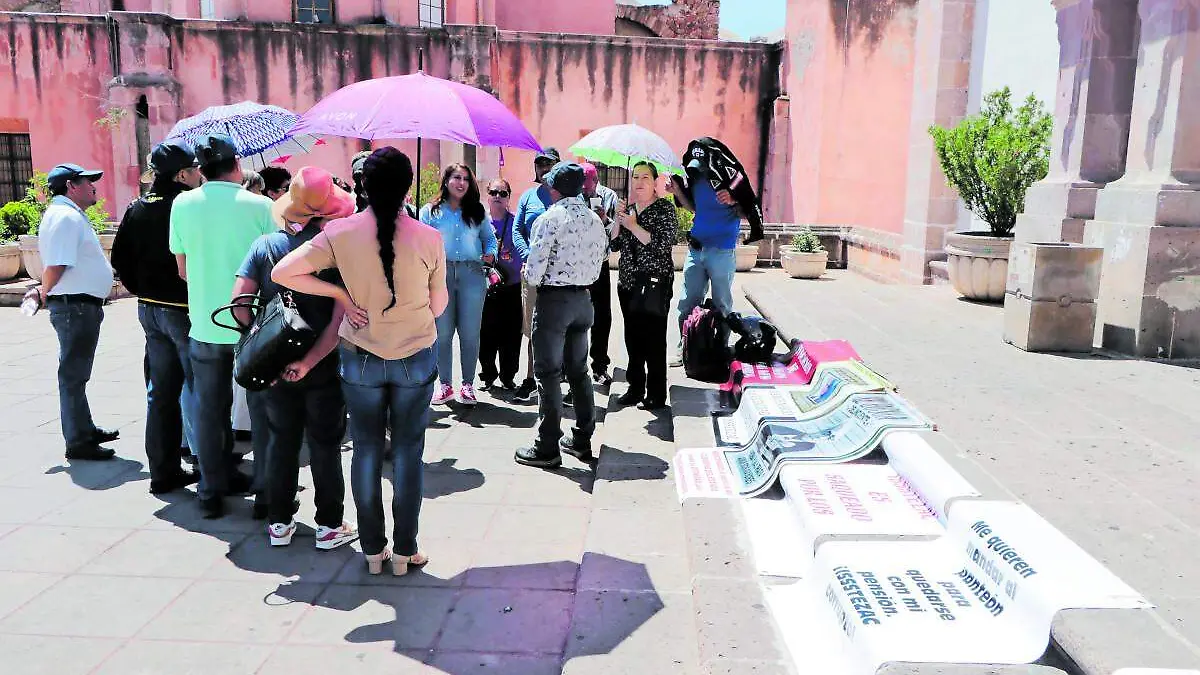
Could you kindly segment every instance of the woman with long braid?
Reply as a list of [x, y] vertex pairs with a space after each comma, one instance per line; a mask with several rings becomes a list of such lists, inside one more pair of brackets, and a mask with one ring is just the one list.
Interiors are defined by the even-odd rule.
[[[438, 376], [435, 320], [447, 307], [445, 249], [438, 231], [408, 216], [402, 205], [414, 179], [410, 159], [393, 147], [378, 149], [364, 161], [363, 176], [369, 205], [365, 211], [327, 224], [325, 230], [278, 262], [271, 277], [277, 283], [303, 293], [333, 298], [346, 312], [340, 331], [340, 373], [354, 446], [350, 480], [359, 520], [360, 540], [370, 574], [379, 574], [390, 557], [395, 575], [405, 575], [409, 565], [423, 565], [428, 559], [418, 551], [416, 538], [422, 497], [422, 461], [430, 402]], [[393, 548], [389, 550], [382, 501], [382, 474], [386, 425], [390, 425], [393, 460]], [[345, 288], [320, 280], [315, 273], [337, 267]]]

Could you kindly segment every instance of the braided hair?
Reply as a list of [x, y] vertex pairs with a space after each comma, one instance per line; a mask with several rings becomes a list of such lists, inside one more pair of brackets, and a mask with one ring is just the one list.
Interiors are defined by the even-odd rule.
[[363, 169], [363, 180], [369, 206], [377, 220], [377, 235], [385, 279], [392, 296], [390, 304], [385, 308], [384, 312], [396, 305], [394, 273], [395, 256], [394, 241], [397, 220], [402, 212], [404, 200], [413, 183], [413, 168], [409, 158], [396, 148], [389, 146], [374, 151], [365, 161]]

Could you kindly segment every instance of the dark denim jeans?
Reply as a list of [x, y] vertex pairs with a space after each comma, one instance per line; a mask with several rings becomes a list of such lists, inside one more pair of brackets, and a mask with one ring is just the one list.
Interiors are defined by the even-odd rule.
[[385, 429], [390, 423], [391, 447], [393, 455], [393, 549], [396, 554], [407, 556], [417, 553], [418, 519], [422, 501], [423, 475], [422, 459], [430, 413], [430, 402], [438, 375], [436, 346], [424, 349], [404, 359], [386, 360], [369, 353], [343, 346], [340, 350], [340, 371], [346, 404], [350, 414], [350, 429], [354, 447], [351, 471], [351, 485], [359, 520], [360, 538], [363, 553], [369, 555], [379, 554], [387, 545], [382, 498], [382, 469], [384, 458]]
[[57, 373], [59, 393], [60, 419], [63, 436], [68, 448], [87, 444], [91, 442], [96, 431], [86, 394], [86, 386], [91, 376], [104, 313], [102, 305], [51, 296], [48, 302], [51, 323], [57, 335], [59, 346], [59, 365]]
[[564, 373], [573, 395], [576, 418], [575, 436], [590, 439], [595, 429], [594, 393], [588, 371], [588, 336], [594, 317], [592, 304], [587, 289], [556, 290], [552, 287], [539, 287], [535, 304], [532, 335], [535, 377], [539, 395], [539, 414], [537, 446], [543, 455], [558, 454], [558, 441], [562, 438], [561, 424], [563, 404], [561, 384]]
[[207, 343], [189, 339], [194, 389], [194, 407], [192, 413], [195, 441], [193, 450], [197, 456], [200, 470], [200, 480], [197, 490], [197, 497], [204, 499], [223, 496], [229, 491], [228, 478], [236, 470], [233, 460], [234, 437], [232, 428], [233, 382], [233, 345]]
[[302, 443], [307, 434], [311, 470], [314, 486], [317, 525], [338, 528], [343, 523], [345, 488], [341, 459], [341, 445], [346, 429], [346, 407], [342, 389], [338, 381], [336, 364], [337, 356], [333, 355], [297, 383], [282, 382], [262, 392], [268, 413], [268, 428], [254, 428], [252, 433], [270, 437], [266, 472], [269, 523], [290, 523], [297, 491]]
[[[147, 415], [145, 444], [151, 483], [168, 479], [181, 471], [180, 447], [184, 444], [186, 427], [185, 417], [191, 413], [184, 405], [192, 379], [188, 333], [191, 327], [187, 309], [142, 303], [138, 307], [138, 316], [146, 338], [147, 390]], [[190, 438], [186, 446], [191, 447]]]

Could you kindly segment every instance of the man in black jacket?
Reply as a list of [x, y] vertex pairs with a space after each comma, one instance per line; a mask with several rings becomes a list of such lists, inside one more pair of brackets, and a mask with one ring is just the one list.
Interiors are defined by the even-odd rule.
[[176, 260], [168, 245], [170, 212], [175, 198], [182, 192], [199, 186], [203, 179], [192, 151], [182, 143], [168, 141], [156, 146], [151, 155], [152, 186], [147, 194], [131, 203], [124, 215], [113, 246], [111, 261], [124, 286], [139, 299], [139, 320], [146, 335], [147, 397], [146, 449], [152, 494], [165, 494], [196, 482], [197, 477], [182, 467], [180, 453], [184, 431], [184, 417], [190, 413], [181, 406], [181, 395], [191, 379], [188, 336], [190, 328], [187, 285], [179, 276]]

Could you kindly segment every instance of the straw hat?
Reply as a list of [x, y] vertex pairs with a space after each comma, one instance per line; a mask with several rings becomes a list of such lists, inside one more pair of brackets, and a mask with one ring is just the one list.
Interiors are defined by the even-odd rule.
[[293, 176], [288, 191], [273, 204], [272, 213], [277, 225], [282, 229], [289, 223], [306, 224], [314, 218], [336, 219], [352, 215], [355, 210], [355, 200], [351, 195], [334, 184], [332, 175], [326, 170], [316, 167], [309, 166], [303, 168]]

